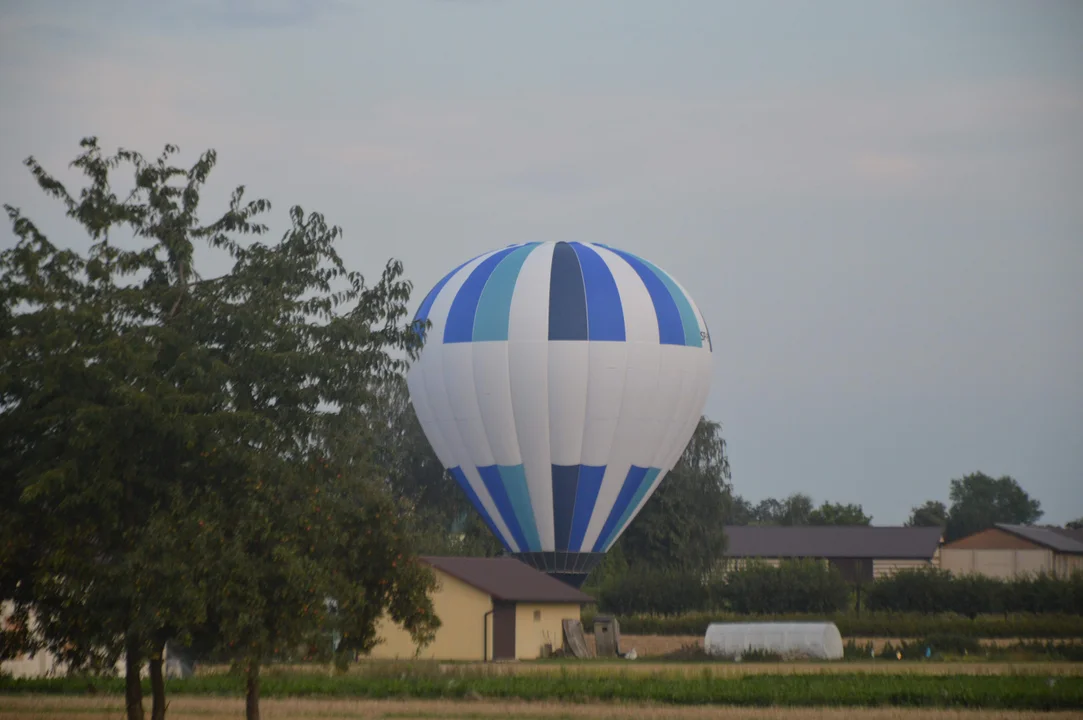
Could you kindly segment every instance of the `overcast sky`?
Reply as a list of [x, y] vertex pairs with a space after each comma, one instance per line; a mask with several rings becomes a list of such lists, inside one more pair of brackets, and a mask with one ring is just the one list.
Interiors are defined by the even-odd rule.
[[186, 164], [211, 146], [219, 152], [213, 210], [236, 183], [275, 202], [275, 229], [284, 230], [288, 206], [299, 203], [344, 227], [347, 263], [371, 275], [396, 256], [415, 285], [415, 305], [446, 271], [473, 255], [514, 242], [563, 239], [610, 243], [642, 255], [670, 271], [697, 300], [715, 339], [715, 372], [706, 414], [724, 423], [737, 491], [751, 500], [803, 491], [820, 500], [859, 502], [878, 524], [902, 524], [914, 504], [947, 497], [950, 479], [974, 471], [1015, 476], [1058, 524], [1083, 514], [1083, 3], [1070, 0], [731, 3], [720, 0], [385, 0], [193, 0], [153, 3], [136, 0], [5, 0], [0, 6], [0, 200], [23, 208], [63, 245], [81, 239], [34, 187], [20, 162], [30, 153], [61, 175], [86, 134], [154, 156], [166, 142], [180, 144]]

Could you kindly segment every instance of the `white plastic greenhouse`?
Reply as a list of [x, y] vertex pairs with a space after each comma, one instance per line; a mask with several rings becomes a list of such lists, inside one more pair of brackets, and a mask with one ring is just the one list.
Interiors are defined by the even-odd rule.
[[843, 644], [841, 635], [834, 623], [827, 622], [821, 623], [809, 622], [805, 623], [714, 623], [708, 626], [705, 637], [704, 647], [708, 654], [721, 657], [736, 658], [749, 651], [777, 653], [784, 658], [805, 658], [834, 660], [843, 658]]

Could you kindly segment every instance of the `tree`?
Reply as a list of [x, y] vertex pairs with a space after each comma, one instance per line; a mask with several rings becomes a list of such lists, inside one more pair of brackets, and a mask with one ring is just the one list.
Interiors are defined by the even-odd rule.
[[766, 498], [758, 503], [752, 511], [750, 519], [753, 524], [790, 526], [807, 525], [814, 507], [811, 497], [802, 493], [795, 493], [780, 501], [773, 498]]
[[1082, 517], [1075, 520], [1071, 521], [1066, 524], [1066, 528], [1079, 530], [1083, 528], [1083, 517]]
[[865, 515], [860, 504], [845, 504], [824, 502], [820, 507], [812, 511], [808, 517], [808, 525], [821, 525], [867, 526], [871, 524], [872, 517]]
[[624, 533], [620, 542], [623, 556], [632, 570], [645, 568], [695, 573], [702, 573], [713, 567], [725, 549], [725, 537], [721, 519], [730, 503], [730, 466], [720, 424], [703, 417], [681, 458]]
[[[386, 612], [423, 642], [437, 624], [427, 595], [433, 577], [411, 560], [415, 549], [397, 519], [400, 512], [377, 478], [371, 442], [331, 457], [332, 439], [344, 427], [373, 428], [373, 385], [403, 371], [420, 338], [404, 321], [410, 286], [393, 260], [373, 286], [345, 269], [333, 246], [341, 231], [295, 207], [290, 214], [292, 226], [277, 244], [242, 243], [238, 236], [266, 231], [255, 219], [270, 203], [243, 201], [243, 188], [234, 192], [227, 213], [207, 225], [198, 219], [199, 194], [217, 158], [211, 150], [189, 169], [169, 166], [170, 145], [154, 163], [126, 150], [105, 158], [92, 137], [75, 163], [91, 181], [77, 199], [31, 158], [28, 163], [44, 191], [61, 200], [94, 241], [88, 256], [54, 247], [18, 210], [7, 208], [19, 242], [0, 257], [0, 468], [13, 506], [4, 506], [3, 560], [29, 548], [26, 559], [0, 571], [0, 588], [20, 611], [35, 611], [47, 644], [76, 664], [107, 666], [122, 654], [127, 661], [127, 717], [142, 718], [139, 666], [149, 658], [156, 719], [165, 715], [160, 651], [167, 637], [187, 634], [218, 635], [220, 649], [246, 665], [248, 718], [258, 717], [259, 668], [277, 645], [337, 628], [342, 653], [371, 648], [375, 620]], [[194, 264], [196, 241], [226, 253], [234, 265], [221, 277], [202, 278]], [[121, 201], [109, 179], [124, 164], [133, 170], [134, 190]], [[108, 240], [116, 228], [133, 234], [135, 249], [122, 250]]]
[[[165, 459], [193, 455], [202, 449], [195, 430], [201, 409], [164, 367], [161, 313], [171, 289], [172, 248], [162, 242], [142, 251], [125, 250], [109, 239], [115, 226], [151, 233], [144, 220], [149, 207], [134, 198], [147, 190], [147, 175], [136, 173], [136, 191], [120, 202], [109, 182], [109, 170], [124, 161], [144, 166], [139, 156], [124, 151], [105, 159], [91, 139], [74, 163], [91, 182], [78, 196], [72, 195], [31, 157], [26, 163], [47, 195], [59, 199], [92, 240], [86, 256], [56, 247], [19, 210], [5, 205], [17, 242], [0, 256], [0, 358], [0, 454], [10, 499], [1, 522], [12, 535], [3, 544], [19, 557], [0, 587], [24, 619], [33, 611], [42, 644], [74, 668], [103, 669], [125, 657], [128, 717], [143, 718], [139, 672], [143, 659], [153, 655], [166, 627], [198, 601], [198, 588], [174, 581], [185, 558], [176, 558], [172, 571], [150, 577], [143, 571], [172, 542], [167, 519], [178, 485], [187, 479], [184, 462], [174, 463], [167, 478], [162, 475]], [[160, 651], [149, 667], [156, 691], [161, 689]], [[164, 717], [164, 699], [156, 692], [153, 716]]]
[[928, 501], [920, 506], [913, 507], [910, 517], [905, 524], [908, 527], [939, 527], [943, 528], [947, 522], [948, 510], [945, 504], [939, 501]]
[[979, 471], [951, 481], [950, 496], [951, 504], [946, 525], [945, 540], [951, 541], [991, 527], [996, 523], [1031, 524], [1037, 521], [1043, 514], [1038, 500], [1030, 498], [1013, 477], [1005, 476], [995, 479]]
[[748, 525], [754, 521], [756, 509], [749, 501], [738, 495], [732, 494], [722, 522], [727, 525]]

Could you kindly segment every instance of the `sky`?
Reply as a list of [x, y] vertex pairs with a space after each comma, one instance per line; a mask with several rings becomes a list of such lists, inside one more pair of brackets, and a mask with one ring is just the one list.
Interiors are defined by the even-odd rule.
[[82, 136], [155, 156], [167, 142], [179, 145], [185, 165], [213, 147], [219, 160], [205, 199], [207, 213], [223, 209], [234, 185], [273, 202], [272, 227], [284, 232], [290, 205], [319, 211], [346, 231], [341, 251], [348, 265], [374, 277], [391, 257], [402, 260], [418, 304], [437, 279], [467, 258], [514, 242], [574, 240], [612, 244], [645, 257], [668, 271], [693, 295], [712, 331], [715, 370], [705, 414], [724, 425], [736, 492], [753, 501], [805, 491], [815, 501], [859, 502], [878, 525], [899, 524], [926, 499], [948, 501], [949, 481], [971, 472], [1014, 476], [1042, 505], [1047, 523], [1083, 517], [1083, 41], [1083, 2], [1018, 0], [738, 3], [721, 0], [384, 0], [176, 0], [172, 2], [7, 0], [0, 5], [0, 201], [20, 207], [60, 245], [86, 245], [75, 226], [36, 189], [21, 162], [31, 154], [65, 181]]

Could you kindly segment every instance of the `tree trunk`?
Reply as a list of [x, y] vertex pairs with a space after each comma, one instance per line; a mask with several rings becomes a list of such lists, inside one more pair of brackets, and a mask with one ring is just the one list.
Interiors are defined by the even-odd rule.
[[127, 720], [144, 720], [144, 712], [142, 704], [142, 691], [140, 679], [140, 671], [141, 659], [138, 644], [134, 638], [130, 636], [126, 639], [125, 658], [125, 692]]
[[157, 647], [149, 659], [149, 671], [152, 693], [152, 707], [151, 720], [165, 720], [166, 714], [165, 691], [163, 672], [163, 653], [164, 647]]
[[248, 662], [246, 677], [245, 716], [247, 720], [260, 720], [259, 700], [260, 690], [260, 664], [258, 659], [250, 658]]

